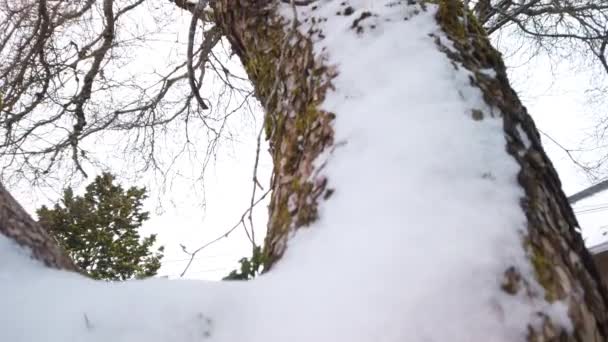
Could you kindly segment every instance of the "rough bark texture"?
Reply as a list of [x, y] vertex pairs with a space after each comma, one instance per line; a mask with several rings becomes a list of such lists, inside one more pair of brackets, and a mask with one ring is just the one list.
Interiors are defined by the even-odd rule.
[[[519, 181], [526, 194], [521, 203], [528, 219], [528, 233], [523, 242], [536, 272], [536, 278], [545, 290], [545, 297], [548, 301], [563, 300], [569, 304], [569, 314], [575, 326], [574, 335], [568, 336], [558, 331], [548, 317], [541, 332], [530, 329], [529, 341], [606, 341], [608, 337], [607, 302], [606, 294], [591, 256], [587, 250], [579, 233], [577, 221], [564, 193], [557, 173], [543, 149], [538, 131], [533, 121], [509, 84], [504, 63], [501, 56], [491, 45], [485, 33], [472, 15], [467, 15], [467, 20], [463, 20], [462, 2], [455, 0], [440, 0], [437, 20], [458, 52], [453, 52], [437, 37], [437, 43], [453, 62], [455, 68], [463, 67], [472, 72], [471, 82], [482, 90], [486, 102], [493, 108], [499, 109], [503, 116], [505, 134], [507, 138], [507, 150], [520, 165]], [[506, 269], [504, 289], [508, 292], [519, 288], [530, 289], [517, 275], [518, 269]], [[472, 113], [478, 119], [492, 113]], [[496, 71], [496, 76], [489, 76], [488, 69]], [[539, 295], [530, 292], [530, 296]]]
[[62, 269], [73, 270], [78, 270], [71, 260], [58, 246], [55, 241], [42, 226], [36, 223], [0, 183], [0, 233], [21, 245], [30, 249], [33, 257], [45, 263], [47, 266]]
[[[606, 341], [608, 337], [607, 299], [594, 264], [577, 230], [578, 224], [561, 186], [558, 176], [542, 147], [539, 134], [526, 110], [509, 84], [502, 58], [489, 42], [486, 34], [471, 14], [465, 18], [461, 0], [431, 0], [426, 2], [438, 5], [437, 20], [450, 41], [446, 41], [445, 37], [435, 37], [437, 45], [453, 62], [454, 68], [465, 68], [472, 72], [471, 82], [482, 90], [485, 100], [495, 111], [487, 113], [477, 110], [472, 112], [472, 119], [481, 120], [487, 115], [503, 115], [505, 134], [508, 142], [506, 149], [521, 166], [519, 181], [527, 194], [521, 203], [528, 219], [528, 233], [521, 239], [535, 270], [537, 280], [545, 290], [544, 296], [549, 301], [562, 300], [569, 304], [569, 313], [575, 328], [574, 334], [566, 334], [545, 316], [543, 329], [530, 328], [528, 339], [532, 341]], [[214, 3], [215, 19], [225, 32], [255, 85], [257, 95], [267, 110], [267, 131], [275, 164], [269, 226], [265, 249], [271, 265], [284, 251], [286, 238], [291, 231], [306, 225], [316, 218], [318, 198], [331, 193], [323, 179], [315, 179], [311, 163], [325, 148], [331, 148], [333, 132], [330, 123], [334, 115], [318, 110], [335, 72], [324, 65], [320, 57], [314, 55], [309, 37], [320, 32], [310, 32], [308, 37], [293, 32], [291, 25], [285, 22], [276, 13], [277, 1], [218, 0]], [[505, 270], [503, 290], [513, 294], [523, 289], [530, 296], [539, 296], [519, 275], [519, 270], [513, 267]], [[487, 70], [495, 70], [494, 76]]]
[[299, 33], [277, 13], [277, 1], [224, 0], [213, 2], [215, 22], [221, 26], [232, 45], [233, 50], [240, 58], [255, 87], [256, 95], [266, 109], [265, 127], [274, 164], [268, 232], [264, 249], [266, 271], [282, 255], [289, 233], [312, 222], [317, 217], [317, 203], [320, 197], [328, 197], [332, 191], [326, 188], [326, 181], [316, 176], [312, 163], [323, 150], [333, 145], [333, 130], [330, 124], [335, 115], [318, 109], [335, 74], [332, 68], [324, 65], [320, 57], [314, 55], [310, 38], [320, 32], [309, 32], [307, 37]]

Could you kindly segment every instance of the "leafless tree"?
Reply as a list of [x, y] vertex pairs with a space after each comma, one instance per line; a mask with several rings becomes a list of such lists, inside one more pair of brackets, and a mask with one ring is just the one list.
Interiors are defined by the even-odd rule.
[[[96, 158], [90, 143], [119, 139], [123, 153], [138, 156], [141, 170], [160, 170], [171, 163], [171, 158], [162, 166], [162, 139], [181, 143], [173, 159], [192, 149], [203, 152], [202, 165], [206, 164], [212, 156], [231, 115], [247, 106], [252, 94], [251, 86], [245, 77], [227, 65], [229, 52], [224, 47], [219, 29], [205, 19], [205, 14], [184, 1], [173, 3], [166, 0], [26, 0], [22, 1], [0, 0], [0, 154], [2, 178], [25, 178], [31, 181], [47, 178], [59, 169], [68, 170], [69, 174], [86, 175], [85, 163], [104, 164]], [[177, 12], [190, 15], [182, 9], [195, 13], [187, 48], [175, 40], [163, 44], [176, 50], [176, 57], [166, 63], [162, 70], [133, 66], [131, 62], [136, 53], [154, 53], [150, 47], [169, 25]], [[208, 78], [219, 80], [219, 87], [207, 92], [201, 90], [205, 73]]]
[[503, 0], [480, 0], [469, 4], [478, 20], [490, 35], [509, 27], [514, 27], [517, 33], [531, 39], [539, 48], [562, 55], [565, 50], [569, 55], [578, 52], [595, 58], [598, 66], [604, 73], [608, 73], [608, 67], [606, 49], [608, 42], [608, 3], [604, 1], [592, 0], [525, 0], [521, 1]]
[[[608, 44], [608, 2], [601, 0], [524, 0], [520, 1], [504, 0], [473, 0], [468, 2], [469, 7], [489, 34], [497, 36], [508, 32], [511, 37], [516, 36], [518, 41], [517, 48], [524, 47], [528, 58], [533, 58], [542, 53], [557, 63], [568, 59], [574, 67], [590, 75], [589, 86], [584, 90], [588, 97], [589, 112], [594, 112], [598, 118], [596, 130], [588, 132], [588, 137], [583, 139], [581, 148], [575, 154], [571, 148], [566, 149], [557, 142], [557, 146], [566, 152], [576, 165], [592, 178], [602, 175], [605, 171], [605, 164], [608, 159], [608, 152], [605, 147], [607, 138], [605, 133], [608, 129], [608, 114], [605, 110], [607, 104], [608, 78], [607, 48]], [[587, 154], [593, 155], [590, 159]]]
[[[197, 150], [206, 145], [202, 164], [208, 163], [226, 125], [226, 119], [239, 109], [250, 105], [246, 102], [253, 97], [251, 87], [243, 73], [226, 65], [230, 52], [222, 53], [222, 34], [208, 16], [209, 8], [204, 1], [168, 0], [26, 0], [22, 1], [0, 0], [0, 111], [0, 154], [3, 178], [14, 177], [35, 181], [53, 174], [58, 168], [86, 176], [84, 163], [104, 164], [84, 142], [120, 137], [123, 152], [137, 157], [142, 171], [163, 169], [158, 143], [163, 137], [181, 141], [181, 147], [172, 159], [178, 158], [181, 151]], [[576, 51], [597, 61], [593, 65], [608, 75], [608, 65], [606, 61], [608, 3], [600, 1], [560, 0], [480, 0], [467, 3], [489, 35], [509, 29], [525, 37], [537, 47], [551, 53]], [[188, 44], [166, 43], [177, 50], [179, 57], [169, 62], [164, 70], [126, 70], [134, 54], [149, 47], [156, 34], [161, 34], [171, 19], [166, 15], [178, 11], [191, 15]], [[216, 80], [214, 93], [202, 89], [206, 69]]]

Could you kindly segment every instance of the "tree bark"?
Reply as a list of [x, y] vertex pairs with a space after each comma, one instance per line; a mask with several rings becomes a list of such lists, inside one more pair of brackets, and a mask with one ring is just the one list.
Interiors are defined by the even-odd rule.
[[303, 36], [275, 11], [278, 2], [226, 0], [213, 2], [215, 20], [231, 43], [233, 51], [239, 56], [255, 88], [256, 95], [266, 110], [265, 122], [266, 134], [274, 163], [272, 182], [272, 196], [269, 208], [269, 220], [267, 237], [265, 241], [266, 270], [270, 269], [274, 263], [284, 252], [287, 239], [290, 233], [314, 221], [317, 216], [317, 203], [320, 197], [330, 197], [332, 190], [327, 188], [326, 180], [321, 178], [311, 181], [314, 171], [313, 162], [323, 151], [333, 146], [333, 129], [331, 125], [334, 115], [319, 108], [336, 72], [315, 55], [310, 37]]
[[[326, 64], [321, 56], [315, 54], [312, 41], [320, 32], [298, 33], [277, 11], [278, 1], [217, 0], [213, 4], [216, 23], [221, 26], [254, 83], [257, 96], [266, 109], [266, 131], [274, 161], [273, 190], [265, 249], [267, 268], [271, 268], [285, 251], [287, 238], [291, 233], [308, 225], [316, 219], [320, 200], [331, 195], [331, 181], [316, 176], [320, 169], [312, 163], [320, 154], [334, 147], [334, 132], [331, 125], [334, 115], [319, 108], [337, 71]], [[574, 325], [574, 332], [567, 335], [556, 328], [555, 323], [545, 316], [543, 329], [530, 329], [528, 339], [532, 341], [604, 341], [608, 338], [607, 297], [591, 257], [577, 231], [578, 224], [561, 186], [558, 175], [543, 149], [537, 129], [509, 82], [501, 55], [491, 45], [484, 30], [470, 13], [464, 15], [462, 2], [458, 0], [427, 1], [438, 5], [437, 21], [451, 42], [435, 36], [437, 47], [451, 59], [455, 68], [464, 68], [472, 72], [471, 83], [480, 89], [487, 104], [502, 111], [508, 152], [521, 167], [519, 182], [527, 194], [520, 202], [526, 215], [528, 234], [522, 243], [534, 268], [537, 280], [545, 289], [547, 301], [564, 300], [569, 303], [569, 315]], [[511, 293], [528, 286], [516, 268], [505, 269], [504, 291]], [[489, 114], [479, 112], [472, 115], [480, 119]], [[493, 70], [495, 75], [489, 76], [486, 70]]]
[[77, 271], [76, 267], [68, 256], [58, 245], [45, 229], [30, 217], [29, 215], [0, 183], [0, 233], [13, 240], [22, 246], [29, 248], [34, 258], [41, 261], [47, 266], [55, 268]]

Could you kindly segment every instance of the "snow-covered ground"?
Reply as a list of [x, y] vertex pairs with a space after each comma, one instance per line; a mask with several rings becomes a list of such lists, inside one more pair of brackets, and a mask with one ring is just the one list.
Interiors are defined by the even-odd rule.
[[[531, 266], [521, 245], [526, 219], [518, 203], [523, 192], [516, 180], [518, 166], [506, 152], [501, 117], [472, 120], [472, 109], [493, 112], [485, 104], [478, 89], [470, 87], [466, 70], [456, 70], [445, 55], [439, 52], [430, 33], [442, 35], [434, 19], [434, 8], [415, 15], [415, 8], [399, 1], [315, 1], [316, 8], [298, 7], [298, 19], [314, 15], [329, 19], [318, 24], [327, 38], [316, 43], [317, 53], [340, 72], [322, 108], [335, 113], [335, 141], [342, 143], [328, 158], [324, 173], [335, 193], [329, 200], [320, 204], [320, 220], [294, 235], [283, 258], [270, 273], [248, 283], [216, 283], [193, 281], [146, 280], [115, 284], [95, 282], [73, 274], [46, 269], [28, 257], [26, 252], [0, 236], [0, 293], [4, 294], [0, 318], [0, 341], [22, 342], [111, 341], [116, 342], [205, 341], [303, 341], [395, 342], [408, 341], [522, 341], [541, 310], [566, 329], [570, 328], [564, 304], [544, 302], [540, 286], [535, 285], [542, 299], [532, 300], [523, 294], [509, 295], [500, 288], [504, 273], [509, 266], [516, 267], [534, 288]], [[358, 21], [361, 32], [351, 26], [368, 11], [374, 14]], [[291, 8], [285, 3], [281, 12], [291, 17]], [[347, 5], [354, 10], [348, 15], [344, 15]]]

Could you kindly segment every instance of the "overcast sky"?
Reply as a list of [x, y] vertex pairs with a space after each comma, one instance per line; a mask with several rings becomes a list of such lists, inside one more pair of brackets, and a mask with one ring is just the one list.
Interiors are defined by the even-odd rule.
[[[125, 181], [124, 186], [138, 185], [150, 187], [151, 195], [146, 205], [153, 217], [144, 225], [143, 234], [158, 233], [158, 243], [165, 246], [166, 252], [159, 275], [178, 278], [190, 257], [181, 250], [181, 243], [191, 251], [220, 236], [236, 224], [250, 203], [252, 187], [252, 171], [256, 147], [256, 139], [262, 115], [258, 110], [255, 118], [244, 112], [233, 121], [232, 132], [238, 132], [231, 141], [223, 142], [216, 160], [207, 170], [204, 182], [194, 186], [192, 181], [198, 165], [189, 165], [187, 159], [175, 167], [180, 175], [172, 178], [165, 192], [155, 178], [150, 176], [142, 177], [133, 183]], [[596, 121], [585, 97], [584, 91], [589, 83], [590, 75], [574, 70], [572, 65], [565, 62], [557, 65], [544, 56], [522, 64], [522, 57], [512, 56], [506, 61], [510, 68], [511, 80], [538, 126], [542, 130], [566, 147], [576, 148]], [[220, 279], [237, 266], [237, 260], [251, 254], [251, 244], [241, 226], [226, 238], [200, 252], [184, 278]], [[133, 70], [160, 65], [176, 51], [164, 47], [171, 41], [178, 41], [185, 52], [184, 42], [190, 16], [177, 12], [173, 25], [163, 32], [163, 40], [150, 47], [154, 54], [146, 53], [134, 55]], [[575, 209], [589, 246], [602, 242], [603, 225], [608, 225], [608, 195], [599, 195], [578, 203]], [[590, 185], [590, 180], [575, 166], [561, 149], [543, 137], [544, 145], [560, 174], [565, 192], [569, 195]], [[34, 190], [22, 185], [10, 190], [31, 213], [42, 204], [48, 204], [59, 197], [58, 192], [47, 189]], [[257, 243], [262, 241], [267, 215], [266, 202], [259, 204], [254, 216]], [[272, 164], [263, 144], [259, 172], [263, 185], [267, 189]], [[119, 160], [114, 160], [117, 170], [124, 168]]]

